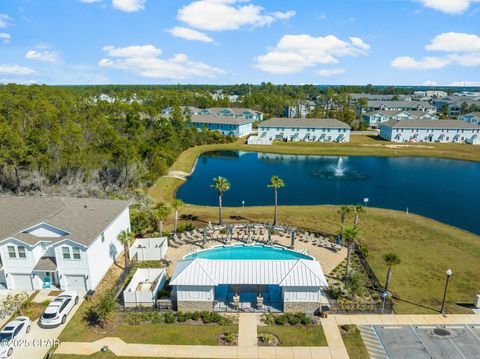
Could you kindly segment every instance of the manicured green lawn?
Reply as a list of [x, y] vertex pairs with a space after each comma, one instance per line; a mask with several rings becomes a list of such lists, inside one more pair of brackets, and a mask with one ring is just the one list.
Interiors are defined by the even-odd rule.
[[327, 342], [321, 325], [297, 326], [290, 326], [274, 325], [272, 326], [258, 327], [258, 333], [273, 334], [278, 338], [281, 346], [326, 346]]
[[[440, 308], [445, 280], [445, 272], [449, 267], [454, 271], [449, 286], [446, 310], [451, 313], [465, 313], [469, 310], [454, 303], [472, 303], [474, 297], [480, 290], [478, 279], [478, 258], [480, 258], [480, 237], [459, 229], [424, 217], [397, 211], [373, 208], [367, 208], [367, 212], [360, 217], [360, 237], [366, 244], [370, 252], [369, 262], [381, 282], [385, 282], [386, 268], [383, 262], [382, 255], [387, 252], [394, 252], [400, 256], [402, 263], [393, 269], [391, 290], [400, 297], [415, 304], [396, 300], [395, 306], [397, 313], [433, 313]], [[280, 206], [279, 211], [279, 222], [297, 226], [307, 230], [335, 234], [339, 229], [338, 206]], [[271, 221], [273, 217], [273, 207], [260, 206], [258, 207], [224, 207], [224, 220], [231, 223], [252, 221], [257, 222]], [[195, 226], [203, 226], [209, 221], [218, 222], [218, 211], [216, 207], [203, 207], [190, 205], [180, 210], [180, 214], [198, 216]], [[347, 218], [347, 223], [352, 223], [351, 216]]]
[[350, 330], [347, 332], [341, 330], [342, 338], [350, 358], [361, 359], [369, 359], [369, 355], [361, 336], [359, 330], [354, 326], [348, 326]]

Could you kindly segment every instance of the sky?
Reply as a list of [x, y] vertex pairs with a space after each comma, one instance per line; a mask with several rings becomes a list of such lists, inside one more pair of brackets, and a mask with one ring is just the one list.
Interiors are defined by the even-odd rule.
[[33, 83], [58, 85], [85, 84], [226, 84], [271, 82], [277, 84], [399, 85], [480, 86], [480, 0], [0, 0], [0, 83]]

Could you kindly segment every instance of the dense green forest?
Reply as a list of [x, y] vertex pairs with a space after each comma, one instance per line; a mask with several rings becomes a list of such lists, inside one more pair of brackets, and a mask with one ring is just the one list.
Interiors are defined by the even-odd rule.
[[[186, 121], [177, 107], [169, 120], [158, 116], [164, 103], [154, 101], [144, 105], [136, 103], [128, 104], [118, 101], [111, 103], [103, 101], [94, 102], [77, 90], [56, 87], [7, 85], [0, 87], [0, 192], [31, 193], [52, 193], [66, 195], [121, 196], [131, 194], [135, 189], [149, 186], [156, 178], [164, 173], [182, 151], [192, 146], [229, 141], [231, 140], [212, 131], [200, 132], [188, 126], [188, 118]], [[171, 99], [179, 94], [167, 91], [162, 95], [158, 93], [158, 98], [173, 103], [179, 99]]]

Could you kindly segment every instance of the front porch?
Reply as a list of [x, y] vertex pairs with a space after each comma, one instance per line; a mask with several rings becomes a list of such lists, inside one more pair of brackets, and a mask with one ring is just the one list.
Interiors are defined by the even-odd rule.
[[281, 288], [277, 285], [229, 285], [225, 284], [215, 287], [215, 294], [213, 310], [217, 312], [283, 312], [283, 302], [281, 292]]
[[37, 263], [32, 272], [32, 282], [35, 290], [61, 290], [60, 282], [57, 267], [56, 259], [53, 257], [41, 257]]

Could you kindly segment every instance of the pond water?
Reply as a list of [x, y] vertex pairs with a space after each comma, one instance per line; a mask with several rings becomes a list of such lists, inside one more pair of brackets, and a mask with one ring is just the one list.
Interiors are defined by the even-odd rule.
[[273, 174], [283, 178], [286, 186], [279, 190], [279, 205], [345, 204], [364, 204], [364, 198], [368, 198], [368, 206], [410, 211], [422, 215], [480, 234], [480, 163], [423, 157], [354, 157], [309, 156], [230, 151], [206, 153], [199, 157], [195, 171], [177, 193], [177, 197], [189, 203], [201, 205], [218, 205], [217, 193], [210, 187], [214, 177], [221, 176], [227, 178], [231, 184], [231, 189], [223, 195], [223, 205], [228, 206], [242, 206], [242, 200], [246, 206], [265, 205], [273, 205], [273, 190], [266, 186]]

